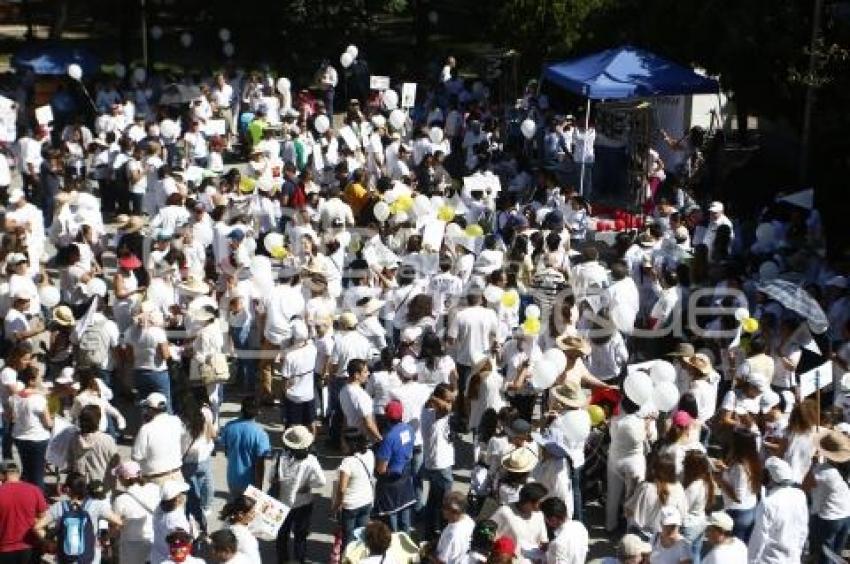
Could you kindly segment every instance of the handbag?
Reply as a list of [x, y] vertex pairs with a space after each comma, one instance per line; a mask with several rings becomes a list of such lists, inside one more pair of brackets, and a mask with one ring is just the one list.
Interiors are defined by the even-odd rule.
[[213, 353], [209, 359], [203, 364], [199, 366], [200, 376], [204, 384], [211, 384], [226, 383], [230, 377], [230, 370], [227, 357], [224, 353]]

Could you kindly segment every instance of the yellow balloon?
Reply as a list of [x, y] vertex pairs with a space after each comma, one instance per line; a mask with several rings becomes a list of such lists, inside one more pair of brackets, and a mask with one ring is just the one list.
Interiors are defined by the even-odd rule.
[[539, 333], [541, 326], [539, 319], [534, 318], [530, 318], [523, 321], [522, 328], [525, 335], [536, 335]]
[[450, 206], [443, 206], [439, 208], [437, 215], [438, 219], [445, 222], [449, 222], [453, 220], [455, 216], [455, 210]]
[[515, 307], [518, 303], [519, 297], [516, 291], [512, 290], [507, 290], [509, 291], [504, 292], [501, 299], [501, 303], [504, 307], [511, 308]]
[[272, 248], [270, 252], [271, 256], [276, 259], [284, 259], [288, 255], [288, 251], [283, 245], [279, 245]]
[[598, 405], [592, 404], [587, 407], [586, 409], [590, 418], [592, 426], [597, 426], [605, 422], [606, 418], [605, 412], [603, 408]]
[[749, 333], [754, 333], [758, 331], [759, 327], [759, 323], [757, 319], [749, 317], [743, 320], [742, 324], [742, 328], [744, 332]]
[[398, 211], [405, 212], [410, 211], [413, 207], [414, 203], [412, 197], [408, 194], [403, 194], [396, 199], [394, 203]]
[[483, 229], [480, 225], [476, 224], [472, 224], [467, 226], [465, 230], [466, 235], [470, 237], [481, 237], [484, 233]]
[[239, 188], [240, 192], [247, 194], [253, 192], [256, 184], [256, 180], [252, 178], [248, 177], [242, 177], [240, 181]]

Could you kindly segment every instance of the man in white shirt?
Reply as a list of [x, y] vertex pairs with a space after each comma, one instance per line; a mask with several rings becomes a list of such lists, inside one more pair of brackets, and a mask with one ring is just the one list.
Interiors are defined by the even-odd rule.
[[181, 471], [183, 454], [182, 450], [183, 436], [186, 431], [179, 417], [167, 413], [167, 398], [159, 392], [150, 393], [142, 404], [144, 410], [143, 417], [146, 422], [139, 428], [130, 457], [141, 465], [141, 473], [145, 481], [160, 484], [170, 480], [183, 480]]
[[119, 553], [122, 562], [144, 562], [149, 558], [153, 537], [153, 515], [161, 500], [161, 494], [160, 487], [154, 483], [141, 484], [141, 468], [137, 462], [130, 460], [122, 463], [112, 471], [120, 483], [122, 493], [115, 498], [112, 506], [113, 512], [121, 517], [123, 522], [119, 543]]
[[[421, 413], [421, 430], [423, 441], [423, 480], [428, 480], [430, 485], [428, 496], [424, 509], [424, 530], [427, 535], [438, 532], [443, 524], [437, 512], [447, 494], [451, 492], [453, 481], [452, 468], [455, 462], [455, 454], [450, 423], [454, 394], [446, 384], [439, 384]], [[471, 534], [471, 524], [468, 532]]]
[[782, 564], [802, 561], [802, 552], [808, 535], [809, 525], [806, 495], [802, 490], [794, 485], [792, 469], [786, 461], [776, 457], [769, 457], [765, 463], [770, 480], [766, 495], [762, 497], [756, 511], [755, 523], [748, 546], [750, 563]]
[[212, 91], [214, 101], [220, 116], [225, 121], [228, 138], [233, 135], [234, 131], [233, 116], [231, 106], [234, 92], [232, 86], [228, 84], [224, 75], [220, 73], [215, 76], [215, 85]]
[[330, 63], [326, 63], [322, 74], [321, 83], [324, 93], [324, 98], [325, 108], [327, 115], [332, 117], [334, 112], [334, 97], [335, 89], [338, 83], [338, 74], [335, 68]]
[[264, 301], [263, 305], [265, 311], [263, 337], [261, 345], [263, 353], [259, 363], [260, 379], [258, 392], [260, 400], [267, 403], [274, 400], [275, 394], [273, 389], [272, 366], [283, 342], [291, 337], [291, 322], [294, 317], [304, 315], [306, 305], [300, 283], [295, 275], [294, 269], [288, 268], [281, 272], [281, 283], [274, 287]]
[[539, 560], [542, 547], [548, 542], [548, 536], [544, 516], [540, 509], [540, 505], [547, 492], [546, 488], [540, 484], [532, 482], [525, 485], [520, 489], [518, 502], [508, 505], [503, 505], [490, 517], [497, 525], [497, 535], [506, 536], [514, 540], [521, 556], [520, 562], [526, 563], [535, 560]]
[[475, 527], [475, 522], [466, 512], [466, 498], [461, 492], [452, 492], [445, 496], [442, 502], [442, 515], [446, 522], [438, 541], [436, 549], [436, 558], [440, 564], [452, 564], [460, 562], [470, 549], [472, 534]]
[[711, 549], [702, 560], [702, 564], [746, 564], [748, 560], [748, 554], [747, 545], [732, 534], [733, 520], [728, 514], [722, 511], [715, 511], [709, 517], [705, 533], [705, 538]]
[[708, 208], [710, 220], [703, 236], [701, 243], [708, 247], [708, 256], [713, 257], [713, 247], [719, 227], [724, 225], [728, 227], [730, 231], [728, 251], [731, 251], [732, 244], [734, 239], [734, 232], [732, 222], [724, 213], [724, 205], [718, 201], [713, 201]]
[[611, 273], [612, 283], [605, 291], [605, 301], [609, 310], [612, 322], [621, 333], [628, 335], [633, 331], [639, 308], [639, 291], [634, 281], [629, 275], [629, 268], [624, 260], [616, 260], [611, 265]]
[[31, 343], [30, 339], [46, 331], [47, 329], [44, 323], [39, 318], [31, 319], [25, 313], [29, 308], [30, 302], [36, 297], [29, 289], [23, 288], [19, 288], [12, 296], [12, 306], [8, 311], [4, 319], [4, 331], [5, 339], [12, 343], [17, 343], [26, 342]]
[[453, 73], [456, 66], [456, 60], [453, 56], [449, 56], [446, 60], [446, 62], [441, 71], [440, 79], [443, 84], [448, 83], [452, 78]]
[[340, 391], [339, 398], [340, 407], [343, 414], [346, 428], [356, 428], [362, 433], [376, 442], [380, 442], [382, 438], [377, 426], [374, 414], [373, 400], [365, 390], [364, 387], [369, 377], [369, 371], [367, 363], [361, 359], [352, 359], [347, 365], [348, 380], [346, 386]]
[[583, 564], [586, 560], [587, 553], [589, 548], [589, 536], [586, 528], [581, 521], [568, 519], [565, 501], [557, 497], [550, 497], [542, 502], [541, 507], [547, 528], [550, 532], [550, 541], [546, 551], [546, 564]]

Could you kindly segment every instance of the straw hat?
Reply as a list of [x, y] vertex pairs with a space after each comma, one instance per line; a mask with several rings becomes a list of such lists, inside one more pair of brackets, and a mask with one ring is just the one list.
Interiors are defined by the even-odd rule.
[[576, 351], [580, 352], [583, 355], [589, 355], [591, 351], [591, 347], [587, 340], [581, 337], [573, 336], [561, 336], [556, 339], [556, 343], [559, 348], [565, 352]]
[[355, 314], [351, 312], [345, 312], [340, 315], [339, 319], [339, 323], [342, 329], [349, 330], [354, 329], [357, 324], [357, 318]]
[[710, 375], [713, 369], [711, 361], [708, 356], [702, 353], [698, 353], [691, 356], [687, 356], [682, 358], [683, 363], [695, 369], [703, 375]]
[[695, 355], [695, 350], [692, 344], [687, 342], [679, 342], [674, 350], [674, 351], [667, 353], [666, 356], [671, 357], [690, 357]]
[[115, 218], [116, 228], [121, 229], [125, 227], [129, 221], [130, 216], [126, 214], [120, 214]]
[[76, 322], [72, 310], [67, 306], [61, 305], [53, 308], [52, 318], [52, 322], [67, 327], [72, 325]]
[[185, 293], [197, 295], [204, 295], [208, 294], [210, 290], [210, 286], [206, 283], [194, 277], [190, 276], [187, 280], [178, 284], [178, 288]]
[[815, 438], [815, 442], [817, 450], [817, 454], [833, 462], [842, 463], [850, 460], [850, 438], [842, 433], [829, 429], [823, 428], [817, 434]]
[[128, 220], [123, 229], [124, 233], [132, 233], [140, 231], [144, 226], [144, 219], [139, 216], [130, 216]]
[[551, 389], [551, 395], [552, 401], [564, 407], [568, 408], [579, 409], [584, 407], [587, 402], [586, 396], [578, 382], [568, 381]]
[[314, 440], [314, 435], [304, 426], [298, 425], [290, 428], [285, 431], [282, 436], [282, 441], [285, 446], [294, 450], [303, 450], [309, 448], [312, 444]]
[[520, 447], [502, 457], [501, 461], [501, 465], [504, 470], [508, 472], [519, 473], [527, 473], [534, 469], [538, 461], [537, 456], [528, 448], [524, 447]]
[[379, 300], [375, 298], [369, 298], [368, 301], [358, 307], [359, 312], [364, 316], [369, 316], [374, 314], [378, 312], [383, 307], [385, 303], [383, 300]]

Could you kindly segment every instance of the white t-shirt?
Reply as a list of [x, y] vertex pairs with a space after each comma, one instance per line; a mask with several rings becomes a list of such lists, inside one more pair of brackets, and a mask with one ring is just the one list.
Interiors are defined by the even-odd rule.
[[491, 350], [491, 340], [498, 332], [498, 315], [491, 309], [480, 306], [472, 306], [464, 309], [457, 313], [448, 330], [448, 336], [456, 340], [457, 346], [456, 362], [465, 366], [471, 366], [473, 363], [472, 359]]
[[470, 516], [463, 514], [458, 521], [446, 525], [441, 534], [437, 545], [436, 554], [439, 559], [443, 562], [452, 563], [458, 562], [469, 550], [472, 533], [475, 526], [475, 522]]
[[[142, 163], [135, 159], [130, 159], [127, 165], [128, 180], [130, 184], [130, 192], [134, 194], [144, 194], [147, 188], [148, 180]], [[131, 173], [139, 173], [138, 181], [134, 182], [132, 180]]]
[[650, 564], [680, 564], [681, 560], [691, 560], [690, 543], [682, 538], [673, 543], [670, 547], [664, 548], [661, 543], [657, 534], [652, 543], [653, 549], [650, 555]]
[[365, 453], [356, 453], [343, 459], [339, 467], [339, 472], [346, 474], [349, 478], [348, 485], [342, 499], [342, 508], [349, 510], [357, 509], [373, 502], [374, 494], [372, 479], [374, 475], [375, 459], [374, 452], [368, 448]]
[[415, 435], [414, 446], [422, 446], [423, 440], [421, 426], [421, 418], [423, 409], [431, 394], [431, 388], [427, 385], [416, 382], [410, 381], [395, 389], [390, 392], [391, 397], [400, 401], [403, 407], [403, 422], [408, 423], [413, 430]]
[[177, 529], [182, 529], [188, 532], [192, 530], [186, 514], [185, 507], [180, 507], [167, 513], [163, 512], [159, 507], [155, 511], [153, 517], [153, 542], [150, 555], [150, 564], [162, 564], [169, 560], [170, 556], [166, 538], [170, 533]]
[[29, 322], [26, 317], [25, 314], [15, 309], [9, 309], [4, 319], [4, 333], [8, 341], [17, 333], [25, 332], [29, 330]]
[[15, 440], [44, 441], [50, 439], [51, 433], [42, 423], [41, 417], [47, 410], [47, 401], [45, 396], [39, 393], [31, 393], [26, 396], [19, 395], [13, 396], [11, 401], [15, 424], [12, 429], [12, 435]]
[[756, 494], [750, 487], [750, 478], [743, 464], [739, 463], [733, 465], [723, 472], [723, 477], [731, 486], [738, 500], [737, 502], [735, 501], [724, 492], [722, 496], [724, 509], [741, 510], [752, 509], [756, 504], [758, 500]]
[[395, 371], [379, 370], [370, 374], [370, 378], [366, 385], [366, 390], [373, 399], [375, 414], [382, 415], [384, 412], [386, 404], [390, 401], [390, 391], [400, 386], [402, 382]]
[[442, 469], [451, 468], [455, 462], [455, 456], [454, 447], [451, 441], [450, 424], [450, 416], [437, 417], [437, 413], [435, 409], [429, 407], [422, 410], [421, 425], [423, 440], [423, 466], [427, 469]]
[[850, 516], [850, 487], [835, 467], [827, 464], [817, 464], [813, 470], [813, 476], [815, 480], [815, 486], [811, 493], [812, 501], [812, 512], [822, 519], [827, 520], [833, 520], [842, 519]]
[[713, 547], [702, 561], [703, 564], [746, 564], [748, 556], [747, 546], [740, 540], [735, 537], [731, 537], [729, 541], [723, 544]]
[[164, 358], [159, 354], [158, 347], [160, 343], [168, 343], [165, 331], [161, 327], [151, 326], [142, 329], [137, 326], [131, 326], [125, 333], [124, 338], [124, 342], [130, 344], [133, 351], [133, 368], [139, 370], [165, 371], [167, 368], [167, 364]]
[[586, 556], [589, 549], [589, 535], [587, 529], [580, 521], [572, 520], [566, 522], [558, 531], [555, 538], [551, 541], [547, 549], [546, 556], [546, 564], [583, 564], [586, 560]]
[[231, 524], [228, 527], [237, 539], [237, 553], [242, 555], [250, 562], [261, 562], [259, 547], [257, 538], [251, 532], [247, 526], [240, 524]]
[[287, 352], [282, 363], [281, 375], [286, 381], [286, 399], [300, 404], [314, 399], [314, 372], [316, 365], [317, 350], [312, 341], [308, 341], [304, 346]]
[[450, 355], [445, 355], [437, 360], [433, 369], [429, 368], [426, 362], [422, 360], [417, 363], [417, 378], [419, 382], [434, 387], [441, 383], [450, 385], [452, 373], [456, 370], [456, 365], [454, 360]]
[[490, 517], [497, 525], [497, 536], [505, 535], [513, 539], [517, 545], [518, 551], [537, 549], [543, 544], [548, 542], [547, 530], [542, 512], [538, 511], [533, 512], [529, 518], [525, 518], [518, 514], [512, 505], [503, 505]]
[[143, 484], [135, 484], [129, 487], [127, 491], [116, 498], [113, 503], [113, 512], [120, 516], [123, 522], [120, 539], [121, 542], [145, 541], [151, 542], [153, 538], [153, 525], [152, 520], [153, 514], [161, 500], [160, 487], [153, 483]]
[[365, 431], [363, 424], [365, 418], [374, 414], [374, 408], [372, 399], [368, 394], [359, 384], [348, 383], [340, 393], [340, 405], [344, 414], [347, 427], [357, 428]]
[[350, 360], [356, 359], [365, 360], [370, 359], [373, 348], [368, 339], [355, 330], [345, 332], [338, 335], [334, 342], [333, 351], [331, 355], [331, 363], [337, 365], [337, 370], [336, 377], [344, 378], [347, 377], [347, 366]]
[[[137, 434], [132, 450], [131, 458], [140, 464], [143, 476], [157, 474], [177, 469], [182, 466], [183, 444], [182, 436], [185, 432], [182, 422], [177, 416], [162, 413], [157, 415], [150, 421], [141, 426]], [[167, 437], [171, 440], [162, 440]]]

